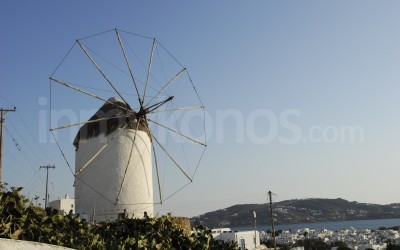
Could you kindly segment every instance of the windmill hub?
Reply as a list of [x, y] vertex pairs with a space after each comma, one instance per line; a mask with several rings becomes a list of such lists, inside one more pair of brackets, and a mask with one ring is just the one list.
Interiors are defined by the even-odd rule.
[[142, 118], [140, 117], [145, 117], [145, 115], [149, 113], [149, 109], [147, 108], [145, 108], [141, 107], [139, 111], [139, 112], [136, 113], [137, 117]]

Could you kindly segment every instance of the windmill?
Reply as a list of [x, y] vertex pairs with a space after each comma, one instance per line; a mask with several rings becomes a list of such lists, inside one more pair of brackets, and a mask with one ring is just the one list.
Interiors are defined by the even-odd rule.
[[[113, 219], [122, 213], [136, 217], [142, 217], [145, 211], [148, 215], [154, 214], [154, 205], [161, 204], [192, 182], [204, 153], [206, 143], [204, 106], [186, 68], [156, 39], [117, 29], [113, 29], [77, 40], [50, 77], [50, 110], [73, 110], [86, 111], [86, 105], [98, 109], [89, 118], [58, 120], [51, 118], [50, 130], [75, 180], [75, 188], [76, 212], [85, 218], [98, 220]], [[66, 151], [60, 141], [69, 137], [62, 134], [69, 130], [70, 137], [74, 134], [73, 144], [75, 149], [75, 169], [73, 170], [67, 159]]]

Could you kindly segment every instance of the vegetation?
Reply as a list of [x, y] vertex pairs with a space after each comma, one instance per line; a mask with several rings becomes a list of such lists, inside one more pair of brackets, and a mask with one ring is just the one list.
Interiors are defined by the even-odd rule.
[[66, 215], [59, 211], [51, 208], [43, 209], [32, 204], [27, 198], [20, 194], [22, 188], [7, 188], [0, 185], [0, 208], [1, 212], [0, 219], [0, 238], [6, 238], [39, 242], [80, 249], [237, 249], [236, 243], [230, 242], [223, 243], [212, 238], [211, 230], [200, 225], [194, 227], [190, 236], [183, 230], [173, 226], [173, 221], [170, 215], [163, 216], [158, 218], [152, 218], [146, 215], [143, 219], [123, 218], [115, 221], [111, 221], [95, 224], [91, 224], [71, 213]]
[[400, 245], [395, 245], [391, 243], [388, 243], [387, 248], [385, 249], [390, 250], [400, 250]]

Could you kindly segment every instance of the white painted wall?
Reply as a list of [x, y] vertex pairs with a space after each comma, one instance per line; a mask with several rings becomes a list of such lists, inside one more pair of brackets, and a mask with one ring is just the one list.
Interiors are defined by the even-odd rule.
[[[119, 213], [123, 213], [125, 208], [129, 216], [141, 218], [145, 211], [152, 217], [154, 208], [153, 201], [153, 187], [151, 149], [151, 142], [148, 133], [138, 130], [137, 133], [132, 154], [129, 160], [132, 145], [135, 134], [135, 130], [131, 129], [118, 129], [107, 136], [103, 134], [86, 140], [82, 138], [79, 143], [79, 147], [76, 153], [75, 166], [75, 173], [97, 153], [100, 148], [107, 143], [110, 142], [100, 155], [79, 174], [75, 180], [75, 194], [76, 212], [86, 219], [91, 220], [94, 211], [96, 221], [100, 221], [117, 218]], [[116, 200], [123, 180], [122, 190], [118, 202]], [[124, 182], [123, 179], [129, 161], [129, 164]], [[115, 135], [115, 139], [111, 140]]]
[[[233, 241], [237, 242], [238, 246], [241, 247], [243, 242], [245, 248], [243, 249], [252, 249], [259, 246], [260, 244], [260, 236], [259, 231], [241, 231], [235, 232], [228, 228], [218, 228], [216, 229], [212, 229], [212, 234], [214, 239], [218, 240], [227, 241]], [[256, 234], [256, 244], [254, 244], [254, 237]]]
[[74, 199], [66, 198], [67, 199], [62, 199], [56, 200], [49, 202], [48, 206], [58, 210], [62, 211], [66, 214], [68, 214], [72, 209], [72, 213], [75, 213], [75, 201]]

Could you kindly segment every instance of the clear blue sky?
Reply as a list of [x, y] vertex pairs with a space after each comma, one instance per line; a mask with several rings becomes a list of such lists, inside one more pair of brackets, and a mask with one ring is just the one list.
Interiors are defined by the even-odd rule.
[[[274, 192], [276, 201], [294, 198], [342, 198], [354, 201], [385, 204], [399, 202], [400, 156], [400, 83], [400, 21], [398, 1], [138, 1], [121, 1], [117, 3], [102, 1], [2, 1], [0, 5], [0, 106], [8, 108], [16, 105], [18, 113], [7, 113], [3, 170], [3, 180], [15, 186], [26, 186], [25, 193], [44, 195], [44, 170], [39, 171], [39, 165], [56, 164], [56, 170], [51, 172], [50, 196], [55, 198], [66, 193], [73, 195], [72, 178], [54, 143], [39, 143], [40, 114], [49, 108], [38, 103], [40, 98], [49, 96], [49, 77], [76, 38], [115, 28], [156, 37], [189, 69], [209, 114], [208, 127], [208, 148], [194, 182], [167, 202], [159, 211], [171, 211], [176, 215], [190, 216], [240, 203], [265, 203], [267, 190]], [[342, 139], [337, 136], [348, 127], [362, 131], [353, 140], [345, 134]], [[17, 141], [22, 152], [17, 151], [11, 137]], [[293, 139], [291, 143], [283, 143], [281, 137]], [[230, 113], [236, 117], [222, 118]], [[285, 115], [290, 124], [285, 123]]]

